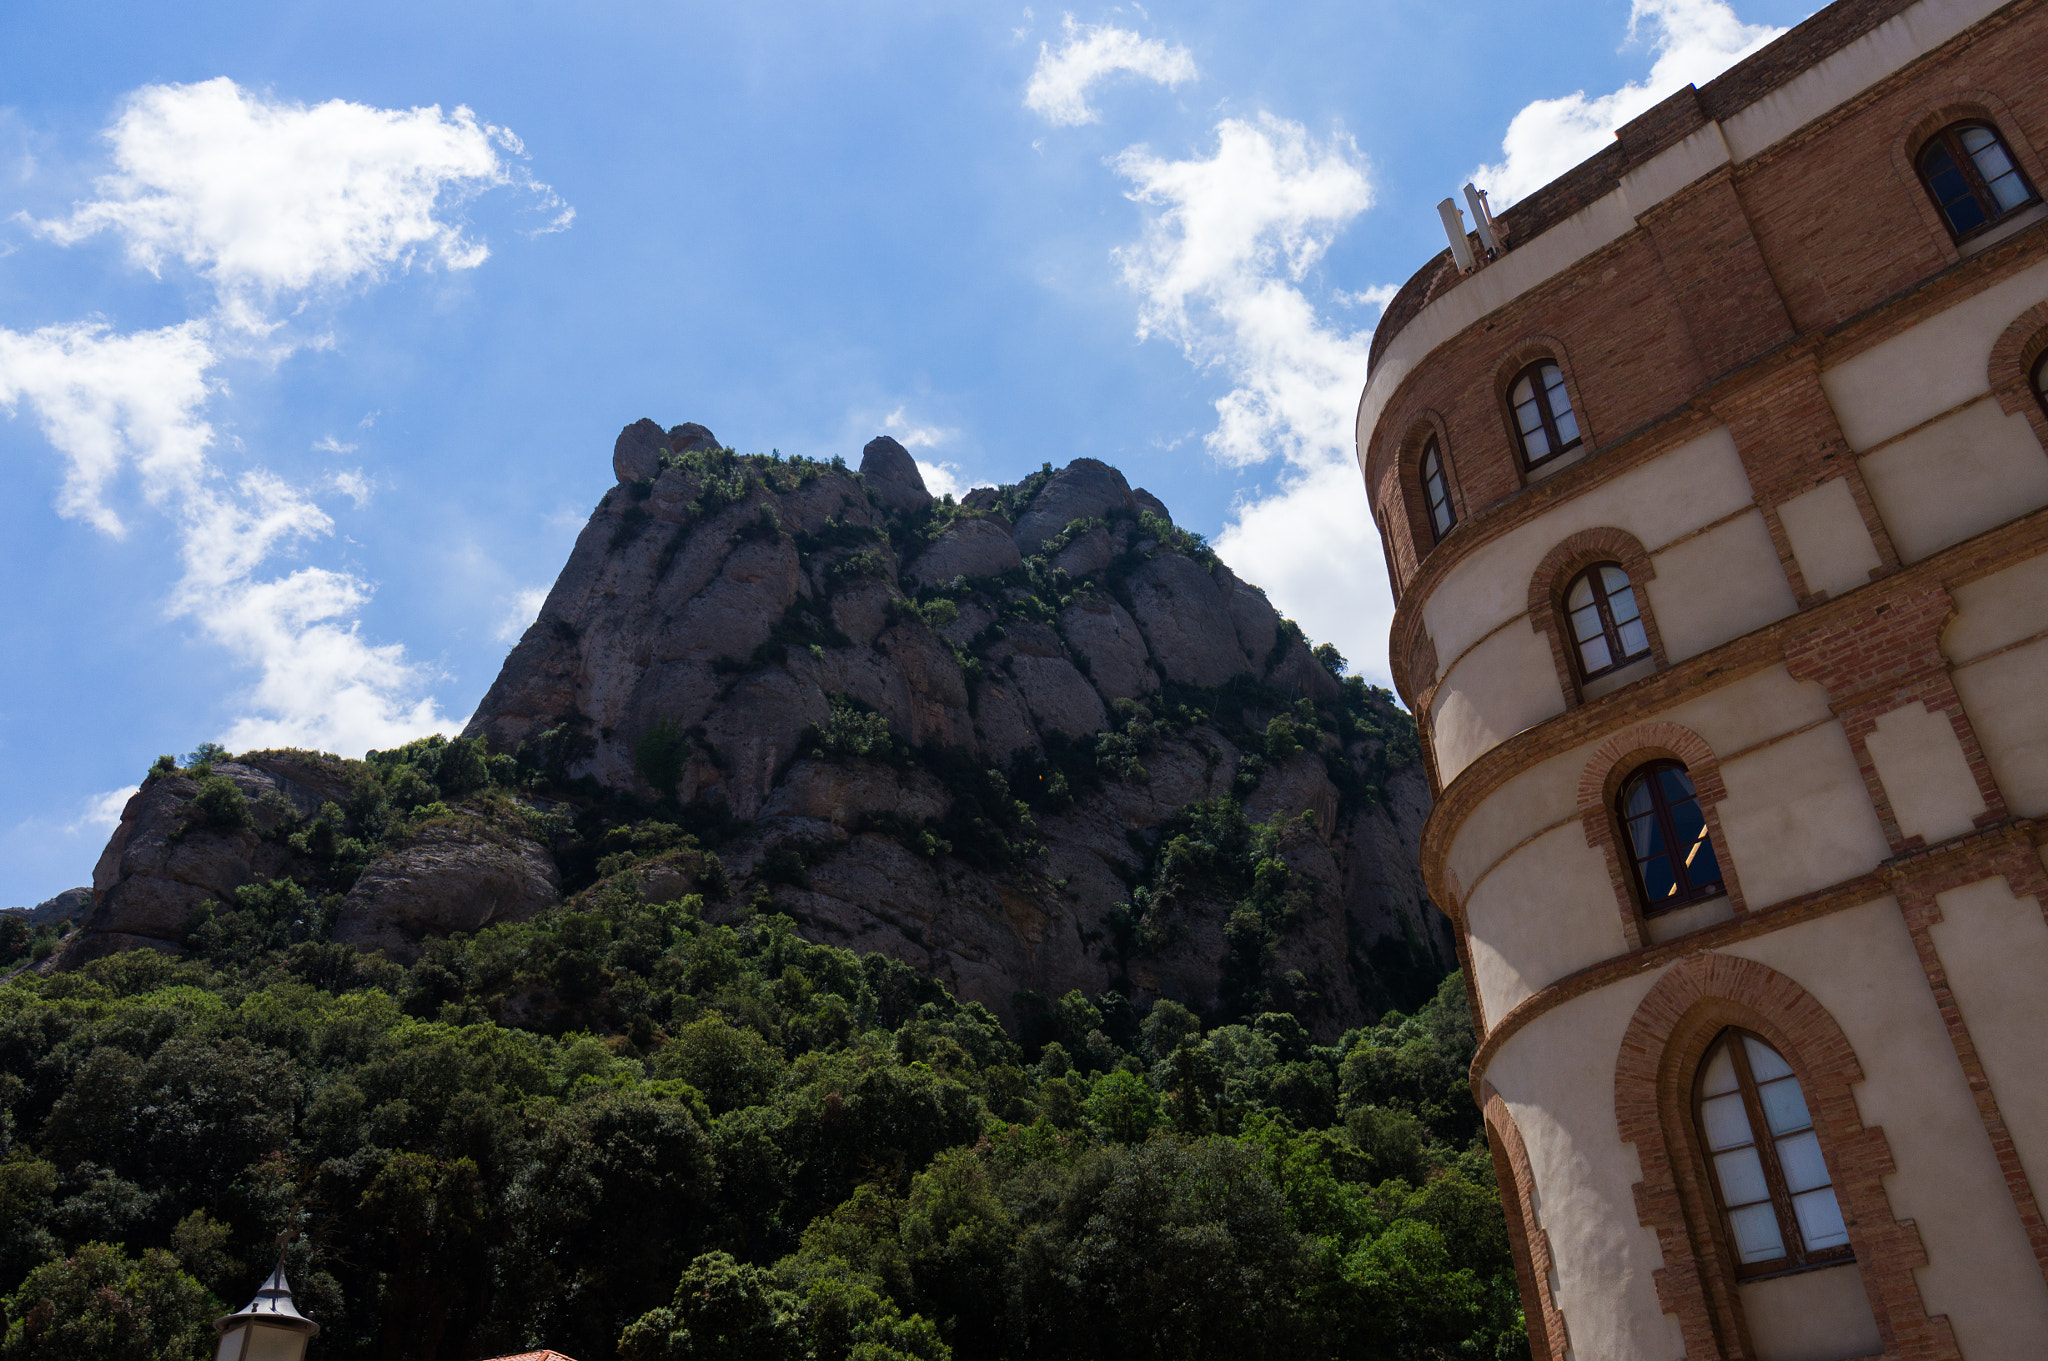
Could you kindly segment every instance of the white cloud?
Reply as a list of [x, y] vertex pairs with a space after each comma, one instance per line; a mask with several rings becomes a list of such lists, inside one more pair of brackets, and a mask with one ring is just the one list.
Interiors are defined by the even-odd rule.
[[1080, 24], [1069, 14], [1063, 20], [1064, 39], [1057, 50], [1044, 43], [1025, 93], [1024, 105], [1056, 126], [1074, 126], [1099, 121], [1100, 114], [1087, 103], [1091, 86], [1117, 72], [1126, 72], [1172, 88], [1198, 78], [1197, 67], [1189, 50], [1109, 25]]
[[537, 617], [547, 597], [548, 587], [537, 587], [517, 591], [493, 634], [496, 640], [510, 644], [516, 643]]
[[[359, 468], [339, 471], [329, 475], [325, 485], [350, 499], [356, 509], [361, 510], [370, 500], [373, 489], [373, 482]], [[354, 446], [339, 446], [344, 450], [353, 450]]]
[[[215, 463], [209, 405], [222, 390], [218, 370], [239, 358], [274, 366], [298, 345], [266, 339], [280, 327], [263, 311], [283, 295], [335, 293], [420, 264], [474, 268], [488, 252], [443, 215], [452, 203], [494, 185], [521, 184], [566, 226], [560, 202], [508, 157], [522, 154], [516, 138], [460, 109], [382, 110], [335, 100], [312, 108], [251, 94], [223, 78], [197, 85], [147, 87], [132, 96], [108, 133], [116, 169], [67, 220], [37, 225], [46, 238], [67, 245], [106, 229], [122, 237], [132, 262], [152, 270], [177, 257], [212, 282], [218, 294], [215, 314], [157, 330], [123, 335], [96, 319], [21, 333], [0, 327], [0, 409], [13, 416], [26, 406], [66, 463], [58, 510], [113, 536], [127, 528], [112, 504], [122, 472], [134, 470], [144, 502], [167, 517], [178, 539], [182, 572], [165, 599], [171, 617], [187, 619], [254, 678], [221, 740], [235, 748], [287, 744], [355, 753], [455, 726], [425, 691], [434, 677], [395, 645], [364, 640], [358, 622], [372, 589], [354, 575], [315, 566], [273, 569], [276, 557], [332, 533], [332, 519], [301, 489], [257, 466], [231, 478]], [[359, 468], [331, 473], [324, 484], [362, 506], [373, 486]], [[330, 453], [354, 451], [330, 434], [314, 446]]]
[[[1135, 147], [1112, 162], [1133, 184], [1129, 197], [1152, 209], [1142, 241], [1119, 252], [1126, 280], [1140, 295], [1139, 332], [1174, 340], [1194, 365], [1227, 373], [1232, 389], [1215, 403], [1219, 419], [1204, 441], [1214, 457], [1238, 468], [1284, 459], [1279, 486], [1242, 503], [1216, 542], [1219, 552], [1317, 639], [1334, 642], [1365, 675], [1385, 677], [1386, 626], [1392, 609], [1382, 556], [1351, 451], [1353, 415], [1366, 372], [1370, 331], [1338, 328], [1321, 317], [1302, 286], [1340, 231], [1373, 203], [1373, 192], [1354, 143], [1339, 134], [1320, 144], [1300, 125], [1262, 113], [1257, 120], [1220, 123], [1213, 156], [1169, 162]], [[1376, 287], [1333, 295], [1340, 305], [1384, 304], [1392, 289]]]
[[334, 99], [311, 107], [247, 91], [225, 77], [191, 85], [146, 86], [133, 94], [107, 134], [116, 170], [95, 183], [98, 197], [76, 206], [70, 218], [38, 223], [38, 231], [64, 245], [109, 229], [122, 238], [131, 261], [156, 273], [168, 258], [178, 258], [213, 282], [229, 310], [270, 303], [280, 294], [337, 289], [419, 264], [461, 269], [481, 265], [489, 249], [441, 215], [450, 203], [494, 186], [517, 183], [534, 190], [558, 227], [568, 225], [559, 200], [518, 166], [519, 144], [506, 130], [481, 123], [468, 108], [389, 110]]
[[1355, 461], [1342, 453], [1288, 474], [1278, 491], [1242, 505], [1214, 543], [1218, 552], [1243, 579], [1260, 584], [1277, 607], [1300, 623], [1312, 640], [1333, 642], [1359, 674], [1384, 685], [1389, 679], [1386, 652], [1393, 611], [1383, 554]]
[[360, 446], [352, 443], [343, 443], [330, 434], [313, 443], [312, 448], [319, 451], [342, 454], [355, 452]]
[[138, 790], [139, 786], [131, 785], [92, 796], [87, 799], [78, 817], [63, 827], [65, 833], [71, 835], [89, 832], [104, 835], [110, 833], [118, 826], [122, 812], [128, 801]]
[[1213, 454], [1239, 467], [1280, 455], [1306, 468], [1348, 443], [1358, 392], [1364, 379], [1370, 332], [1336, 330], [1324, 324], [1299, 286], [1342, 228], [1373, 203], [1372, 191], [1350, 138], [1338, 135], [1318, 145], [1300, 124], [1263, 114], [1254, 122], [1232, 119], [1217, 125], [1218, 149], [1208, 158], [1165, 162], [1140, 147], [1125, 151], [1112, 164], [1134, 184], [1129, 197], [1153, 209], [1142, 242], [1117, 252], [1127, 282], [1141, 294], [1139, 334], [1172, 338], [1197, 366], [1224, 368], [1237, 386], [1217, 403], [1219, 426], [1206, 439]]
[[1629, 32], [1632, 39], [1647, 26], [1656, 60], [1646, 81], [1627, 84], [1608, 94], [1590, 97], [1583, 92], [1531, 102], [1512, 118], [1502, 144], [1503, 160], [1474, 170], [1470, 179], [1487, 190], [1494, 209], [1505, 208], [1602, 149], [1616, 129], [1689, 83], [1701, 85], [1787, 30], [1767, 25], [1742, 23], [1726, 0], [1633, 0]]
[[906, 407], [900, 405], [882, 419], [882, 430], [898, 440], [907, 449], [927, 449], [947, 444], [959, 436], [959, 430], [933, 425], [922, 425], [906, 418]]
[[958, 465], [950, 463], [928, 462], [917, 459], [916, 464], [925, 486], [932, 496], [939, 498], [949, 495], [958, 498], [973, 486], [965, 477]]

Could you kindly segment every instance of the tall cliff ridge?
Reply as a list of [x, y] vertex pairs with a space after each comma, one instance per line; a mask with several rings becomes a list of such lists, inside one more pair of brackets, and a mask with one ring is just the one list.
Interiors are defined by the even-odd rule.
[[539, 988], [444, 977], [438, 941], [555, 911], [601, 918], [621, 892], [657, 904], [697, 895], [714, 921], [783, 914], [813, 940], [900, 958], [1029, 1030], [1067, 993], [1177, 1000], [1219, 1018], [1289, 1010], [1323, 1036], [1427, 998], [1456, 961], [1447, 923], [1426, 901], [1415, 860], [1428, 799], [1411, 719], [1298, 630], [1113, 468], [1087, 458], [952, 501], [931, 498], [910, 455], [886, 437], [869, 444], [859, 466], [733, 453], [702, 426], [637, 423], [620, 434], [607, 491], [542, 608], [458, 740], [429, 739], [358, 761], [292, 751], [163, 757], [130, 803], [97, 868], [82, 930], [35, 950], [46, 972], [137, 946], [223, 959], [266, 948], [303, 949], [311, 969], [333, 941], [409, 965], [415, 998], [490, 994], [495, 1010], [533, 1022], [593, 988], [623, 1026], [633, 1005], [597, 980]]
[[1428, 905], [1415, 863], [1428, 798], [1411, 722], [1384, 692], [1338, 676], [1256, 587], [1239, 580], [1155, 498], [1092, 458], [938, 502], [895, 440], [870, 442], [858, 468], [730, 453], [698, 425], [664, 431], [645, 420], [622, 432], [613, 459], [620, 483], [603, 497], [542, 609], [469, 724], [495, 750], [661, 807], [717, 845], [737, 904], [772, 905], [814, 938], [904, 958], [1006, 1014], [1019, 993], [1167, 996], [1210, 1009], [1291, 1009], [1333, 1030], [1396, 1002], [1411, 1005], [1455, 962], [1446, 922]]

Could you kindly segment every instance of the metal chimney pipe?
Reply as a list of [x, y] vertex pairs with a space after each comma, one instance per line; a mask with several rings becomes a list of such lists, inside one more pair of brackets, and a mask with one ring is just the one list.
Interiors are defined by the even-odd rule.
[[1485, 196], [1471, 182], [1467, 182], [1462, 191], [1473, 216], [1478, 235], [1491, 256], [1497, 257], [1502, 251], [1502, 246], [1497, 236]]
[[1452, 254], [1461, 272], [1470, 272], [1475, 266], [1475, 261], [1468, 242], [1462, 214], [1452, 198], [1447, 197], [1438, 204], [1438, 211], [1448, 238]]

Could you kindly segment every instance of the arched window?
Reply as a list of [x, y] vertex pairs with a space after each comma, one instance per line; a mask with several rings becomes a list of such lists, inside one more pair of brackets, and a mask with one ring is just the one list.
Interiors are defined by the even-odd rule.
[[1963, 122], [1943, 129], [1926, 143], [1918, 155], [1918, 171], [1953, 234], [1958, 240], [1994, 223], [2019, 208], [2037, 200], [2037, 193], [2018, 167], [1996, 129], [1984, 122]]
[[1736, 1260], [1738, 1276], [1762, 1275], [1850, 1260], [1854, 1253], [1799, 1080], [1781, 1055], [1754, 1035], [1730, 1028], [1714, 1042], [1701, 1068], [1695, 1099], [1698, 1123], [1718, 1200]]
[[1580, 445], [1582, 440], [1560, 368], [1553, 360], [1541, 360], [1525, 368], [1514, 380], [1509, 395], [1524, 465], [1531, 469]]
[[1646, 911], [1655, 914], [1723, 891], [1723, 877], [1693, 781], [1682, 762], [1656, 761], [1636, 771], [1622, 787], [1618, 809], [1624, 827], [1636, 881]]
[[1575, 579], [1566, 594], [1566, 607], [1583, 680], [1591, 680], [1651, 654], [1651, 646], [1628, 575], [1618, 564], [1608, 563], [1589, 568]]
[[1422, 488], [1434, 537], [1439, 542], [1455, 523], [1455, 511], [1452, 504], [1442, 458], [1437, 440], [1432, 436], [1425, 446], [1421, 463]]

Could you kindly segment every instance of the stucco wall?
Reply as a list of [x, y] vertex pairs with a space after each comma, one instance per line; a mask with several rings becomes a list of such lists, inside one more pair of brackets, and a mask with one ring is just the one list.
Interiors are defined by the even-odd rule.
[[2024, 414], [2004, 415], [1993, 396], [1987, 396], [1897, 439], [1861, 459], [1861, 467], [1883, 521], [1902, 560], [1910, 563], [2048, 502], [2048, 459]]
[[1797, 605], [1761, 513], [1752, 511], [1651, 555], [1656, 576], [1649, 584], [1649, 595], [1670, 662], [1677, 662], [1792, 613]]
[[2048, 629], [2048, 553], [1952, 590], [1958, 613], [1943, 635], [1942, 648], [1955, 666], [1954, 682], [2010, 811], [2023, 816], [2048, 815], [2048, 686], [2042, 683], [2048, 672]]
[[1808, 590], [1837, 596], [1867, 582], [1882, 562], [1845, 478], [1837, 477], [1778, 505], [1778, 513]]
[[1430, 730], [1440, 779], [1447, 783], [1478, 757], [1517, 733], [1565, 709], [1548, 641], [1522, 620], [1510, 624], [1467, 651], [1445, 677], [1433, 701]]
[[1759, 961], [1797, 981], [1833, 1016], [1854, 1049], [1866, 1080], [1854, 1090], [1863, 1124], [1885, 1130], [1898, 1171], [1884, 1181], [1895, 1216], [1916, 1221], [1930, 1261], [1916, 1275], [1929, 1313], [1948, 1315], [1963, 1355], [1973, 1361], [2038, 1361], [2048, 1330], [2048, 1287], [2037, 1267], [1916, 952], [1894, 901], [1888, 898], [1731, 945], [1726, 952]]
[[1576, 819], [1525, 844], [1498, 863], [1470, 892], [1465, 905], [1475, 977], [1487, 1019], [1495, 1021], [1525, 996], [1567, 974], [1627, 949], [1621, 930], [1619, 911], [1603, 855], [1589, 846]]
[[1649, 973], [1575, 999], [1539, 1017], [1504, 1045], [1485, 1074], [1510, 1108], [1526, 1143], [1539, 1202], [1540, 1226], [1548, 1231], [1556, 1261], [1556, 1300], [1568, 1323], [1575, 1357], [1673, 1361], [1685, 1352], [1676, 1319], [1661, 1312], [1652, 1276], [1663, 1264], [1656, 1235], [1640, 1224], [1633, 1189], [1642, 1172], [1633, 1147], [1620, 1139], [1614, 1109], [1615, 1057], [1634, 1010], [1659, 975]]
[[1889, 849], [1841, 724], [1831, 721], [1722, 765], [1721, 773], [1729, 796], [1721, 806], [1722, 826], [1749, 905], [1755, 909], [1828, 886], [1871, 869], [1888, 856]]

